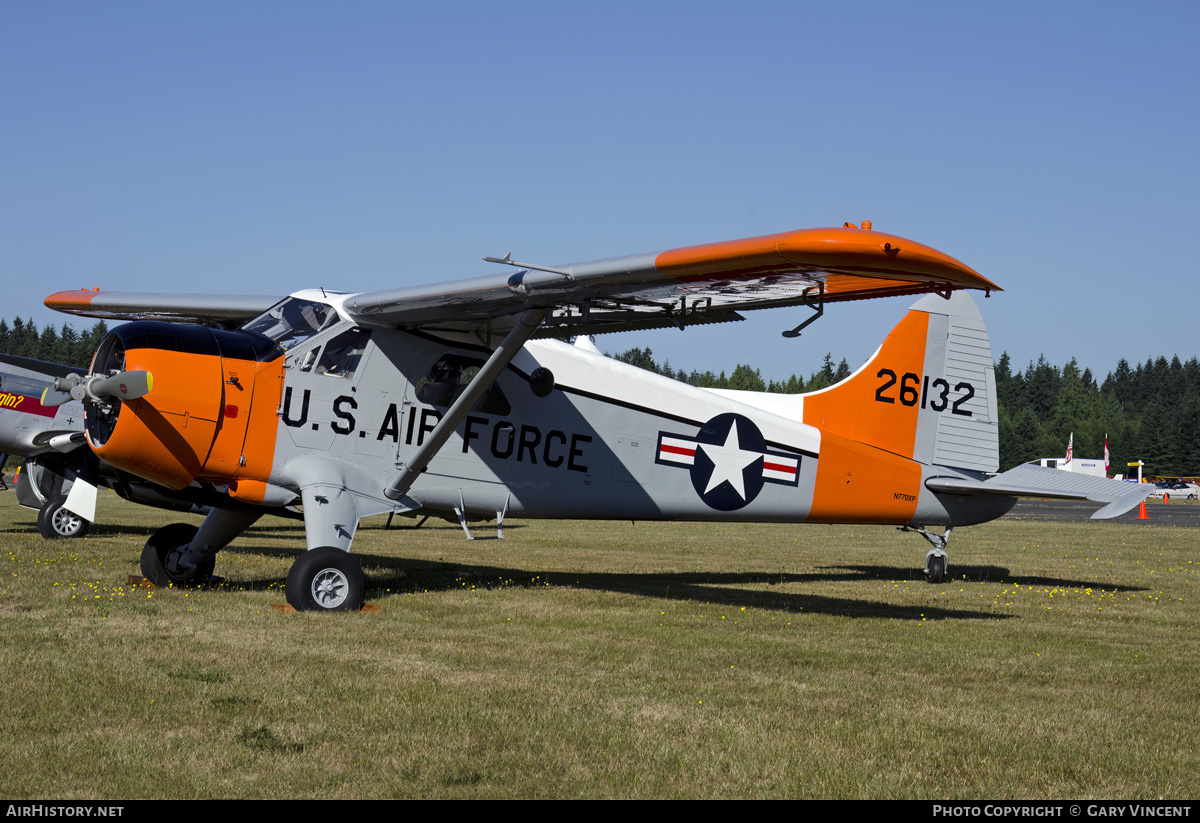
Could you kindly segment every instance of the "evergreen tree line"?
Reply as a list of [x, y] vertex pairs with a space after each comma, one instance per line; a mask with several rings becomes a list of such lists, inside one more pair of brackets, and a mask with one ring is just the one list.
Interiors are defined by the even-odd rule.
[[[1200, 362], [1194, 357], [1184, 363], [1177, 357], [1152, 359], [1133, 367], [1124, 359], [1099, 383], [1088, 368], [1081, 371], [1074, 357], [1061, 369], [1041, 357], [1023, 370], [1014, 369], [1006, 351], [995, 366], [1002, 471], [1034, 458], [1064, 456], [1068, 439], [1073, 432], [1076, 457], [1102, 458], [1106, 433], [1109, 441], [1112, 471], [1123, 472], [1127, 463], [1141, 458], [1147, 475], [1200, 476]], [[673, 369], [669, 362], [656, 363], [650, 348], [632, 348], [614, 357], [619, 360], [697, 387], [780, 393], [805, 393], [827, 388], [852, 373], [844, 357], [835, 367], [832, 355], [826, 353], [822, 367], [805, 378], [794, 374], [785, 380], [764, 379], [759, 369], [740, 363], [730, 374]], [[49, 324], [39, 331], [34, 321], [17, 318], [10, 324], [0, 317], [0, 352], [87, 369], [93, 352], [109, 329], [103, 320], [81, 333], [66, 323], [57, 329]]]
[[17, 316], [10, 327], [5, 319], [0, 318], [0, 353], [21, 356], [86, 370], [90, 363], [92, 355], [101, 340], [109, 332], [105, 321], [98, 321], [90, 330], [80, 333], [66, 323], [58, 330], [47, 324], [40, 332], [32, 319], [26, 321]]
[[[1081, 371], [1074, 357], [1060, 369], [1041, 357], [1022, 371], [1014, 368], [1006, 351], [996, 365], [996, 379], [1001, 471], [1037, 458], [1065, 456], [1068, 440], [1074, 434], [1074, 457], [1102, 458], [1107, 434], [1112, 473], [1125, 473], [1128, 461], [1143, 460], [1145, 476], [1200, 476], [1200, 360], [1158, 357], [1132, 368], [1125, 359], [1099, 383], [1088, 368]], [[831, 353], [825, 356], [823, 367], [805, 378], [794, 375], [783, 381], [764, 380], [759, 370], [740, 363], [728, 377], [724, 373], [673, 370], [669, 363], [656, 364], [650, 349], [632, 348], [614, 358], [698, 387], [791, 393], [811, 392], [831, 385], [851, 374], [844, 358], [835, 369]]]
[[682, 369], [674, 370], [667, 360], [659, 365], [654, 359], [650, 348], [643, 349], [635, 347], [617, 355], [607, 355], [615, 359], [696, 387], [791, 394], [812, 392], [831, 386], [852, 374], [848, 364], [843, 358], [835, 369], [831, 353], [826, 354], [822, 368], [810, 374], [807, 380], [794, 374], [784, 381], [764, 380], [759, 369], [739, 364], [728, 377], [723, 370], [718, 376], [711, 371], [700, 372], [695, 369], [690, 373]]

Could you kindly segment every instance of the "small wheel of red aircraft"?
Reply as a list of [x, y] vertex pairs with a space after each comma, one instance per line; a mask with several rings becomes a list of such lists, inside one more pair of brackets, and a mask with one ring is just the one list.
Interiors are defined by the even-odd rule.
[[65, 508], [67, 495], [59, 495], [45, 502], [38, 516], [38, 531], [45, 539], [77, 538], [85, 537], [90, 528], [90, 522]]

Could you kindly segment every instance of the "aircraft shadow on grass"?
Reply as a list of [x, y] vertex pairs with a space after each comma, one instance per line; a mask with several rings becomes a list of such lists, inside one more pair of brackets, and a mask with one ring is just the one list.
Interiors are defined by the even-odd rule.
[[[804, 584], [846, 582], [891, 581], [925, 585], [924, 574], [911, 568], [881, 565], [830, 565], [811, 573], [753, 572], [609, 573], [544, 571], [394, 558], [376, 555], [359, 554], [367, 570], [368, 599], [389, 593], [462, 589], [464, 580], [477, 586], [532, 587], [550, 586], [605, 591], [674, 600], [722, 604], [729, 606], [848, 617], [878, 617], [907, 620], [976, 619], [1007, 619], [1011, 616], [982, 611], [924, 606], [906, 606], [860, 598], [833, 597], [815, 594], [726, 588], [730, 586]], [[952, 569], [953, 578], [969, 583], [1099, 589], [1126, 592], [1146, 591], [1146, 587], [1117, 585], [1044, 576], [1016, 575], [1003, 566], [961, 566]], [[226, 550], [235, 554], [299, 557], [306, 549], [251, 545], [230, 547]], [[92, 536], [151, 534], [155, 527], [94, 525]], [[285, 537], [303, 529], [302, 525], [285, 524], [252, 526], [251, 534]], [[279, 589], [285, 581], [281, 578], [237, 584], [240, 589], [249, 591]], [[3, 533], [21, 533], [36, 529], [34, 524], [15, 523]], [[460, 529], [457, 524], [422, 525], [426, 529]], [[411, 530], [416, 527], [392, 525], [388, 530]], [[495, 533], [477, 535], [476, 539], [496, 539]], [[517, 523], [504, 529], [522, 528]]]
[[[502, 567], [415, 560], [359, 554], [367, 573], [368, 600], [390, 593], [461, 590], [465, 584], [480, 587], [552, 587], [586, 589], [666, 599], [789, 612], [850, 617], [879, 617], [906, 620], [975, 619], [1006, 619], [1010, 616], [982, 611], [933, 607], [927, 605], [907, 606], [872, 600], [780, 591], [736, 589], [728, 586], [767, 585], [772, 588], [791, 583], [837, 582], [847, 580], [914, 580], [925, 586], [924, 579], [906, 569], [875, 567], [879, 573], [872, 577], [855, 571], [849, 574], [799, 574], [756, 572], [718, 573], [615, 573], [540, 571]], [[302, 549], [284, 550], [262, 547], [233, 547], [226, 551], [243, 554], [286, 555], [302, 553]], [[282, 578], [237, 585], [242, 590], [279, 590]]]
[[[1008, 568], [996, 566], [974, 566], [963, 565], [953, 567], [949, 572], [948, 582], [978, 583], [982, 582], [1005, 585], [1042, 586], [1128, 592], [1146, 591], [1147, 587], [1117, 585], [1092, 581], [1070, 579], [1058, 577], [1013, 574]], [[863, 579], [923, 581], [923, 574], [918, 570], [886, 566], [835, 566], [823, 568], [840, 568], [853, 572], [839, 579], [848, 580]], [[836, 579], [828, 574], [813, 577], [824, 580]]]

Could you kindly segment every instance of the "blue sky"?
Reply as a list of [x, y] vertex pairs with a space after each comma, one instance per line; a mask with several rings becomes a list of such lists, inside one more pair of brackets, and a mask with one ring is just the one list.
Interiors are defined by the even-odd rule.
[[[1200, 99], [1195, 42], [1200, 3], [459, 3], [293, 2], [10, 2], [0, 5], [0, 263], [5, 295], [0, 315], [57, 324], [67, 319], [40, 306], [47, 293], [67, 288], [281, 294], [307, 286], [367, 291], [476, 275], [490, 268], [478, 258], [512, 251], [515, 259], [555, 264], [863, 219], [956, 256], [1007, 290], [981, 303], [996, 355], [1006, 349], [1019, 367], [1043, 353], [1056, 365], [1074, 357], [1103, 377], [1120, 359], [1200, 355], [1197, 142]], [[640, 344], [678, 367], [723, 370], [750, 361], [771, 378], [816, 370], [827, 350], [857, 366], [871, 353], [911, 300], [835, 305], [797, 341], [778, 336], [807, 315], [802, 309], [751, 313], [745, 323], [711, 329], [603, 336], [596, 342], [610, 352]]]

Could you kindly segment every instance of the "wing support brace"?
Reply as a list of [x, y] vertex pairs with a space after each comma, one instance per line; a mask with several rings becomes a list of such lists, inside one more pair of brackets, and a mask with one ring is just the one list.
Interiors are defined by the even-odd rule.
[[818, 285], [818, 292], [815, 303], [810, 296], [812, 289], [805, 289], [801, 305], [807, 306], [814, 311], [814, 315], [805, 320], [793, 329], [782, 332], [783, 337], [791, 339], [798, 337], [804, 329], [822, 316], [824, 311], [824, 302], [825, 286], [823, 282]]
[[520, 319], [442, 418], [428, 437], [385, 490], [384, 495], [391, 500], [398, 500], [406, 493], [440, 450], [456, 427], [462, 422], [479, 399], [537, 330], [547, 315], [547, 309], [526, 309]]

